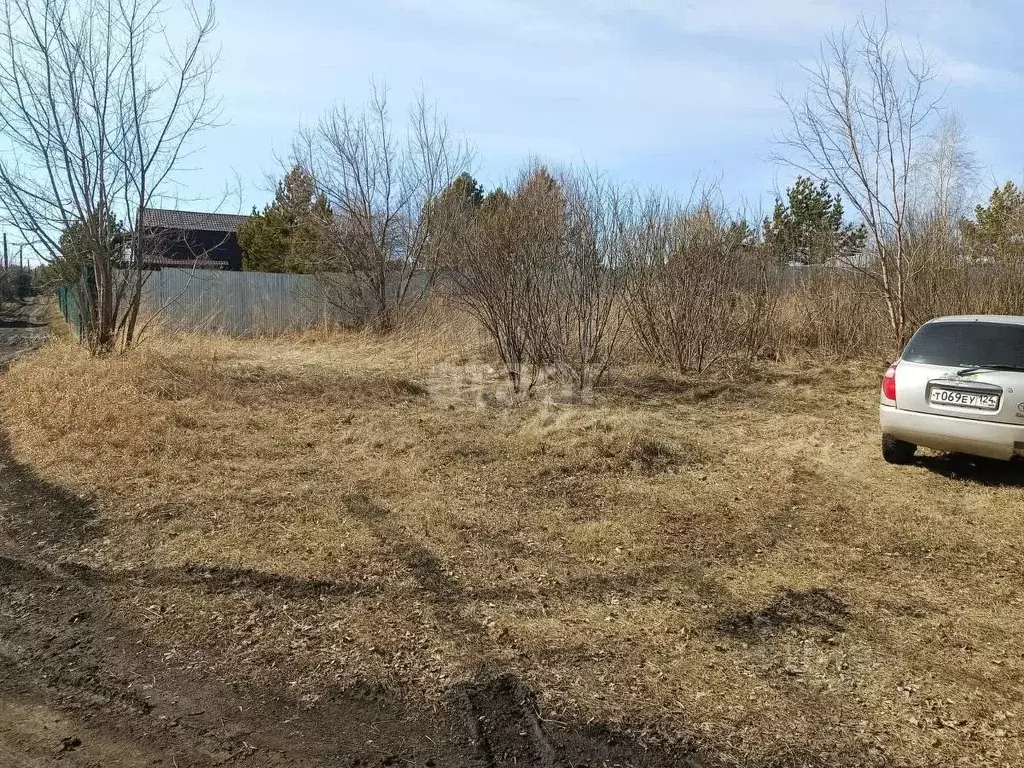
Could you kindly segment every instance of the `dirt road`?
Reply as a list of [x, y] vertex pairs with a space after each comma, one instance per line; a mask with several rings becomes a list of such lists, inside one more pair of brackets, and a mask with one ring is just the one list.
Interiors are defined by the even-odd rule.
[[[5, 448], [0, 448], [0, 507], [5, 535], [0, 547], [0, 765], [40, 765], [220, 765], [238, 761], [267, 766], [332, 764], [350, 751], [359, 760], [367, 742], [374, 743], [370, 755], [404, 746], [407, 734], [391, 725], [405, 719], [399, 707], [368, 700], [319, 714], [300, 710], [297, 704], [262, 692], [226, 690], [197, 668], [170, 668], [143, 639], [121, 625], [117, 614], [94, 589], [95, 574], [76, 567], [66, 554], [92, 534], [90, 507], [81, 500], [39, 482], [12, 461]], [[440, 731], [422, 733], [425, 743], [448, 744], [450, 735]], [[348, 724], [357, 743], [346, 743], [341, 723]], [[441, 746], [442, 757], [452, 754]]]
[[49, 319], [52, 303], [49, 298], [34, 297], [23, 303], [13, 302], [0, 305], [0, 367], [6, 362], [27, 350], [38, 347], [45, 343], [49, 335]]

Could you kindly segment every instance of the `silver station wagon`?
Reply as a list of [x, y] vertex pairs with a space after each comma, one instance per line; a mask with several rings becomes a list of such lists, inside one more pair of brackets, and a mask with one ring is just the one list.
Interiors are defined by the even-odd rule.
[[906, 463], [912, 459], [918, 446], [949, 452], [963, 453], [1005, 460], [1024, 455], [1024, 316], [982, 316], [939, 317], [921, 326], [907, 345], [899, 359], [888, 368], [882, 381], [880, 413], [883, 458], [890, 463]]

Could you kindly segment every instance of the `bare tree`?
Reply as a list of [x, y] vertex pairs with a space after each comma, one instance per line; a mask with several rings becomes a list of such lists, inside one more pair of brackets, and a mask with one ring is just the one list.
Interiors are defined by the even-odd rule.
[[886, 22], [880, 26], [862, 17], [853, 30], [828, 37], [815, 64], [805, 68], [809, 81], [805, 96], [799, 101], [786, 101], [791, 117], [790, 127], [781, 144], [791, 152], [782, 159], [817, 178], [831, 182], [855, 208], [867, 230], [869, 254], [847, 258], [848, 264], [869, 276], [884, 299], [894, 340], [901, 345], [909, 332], [908, 299], [915, 268], [913, 254], [909, 248], [908, 228], [912, 218], [918, 153], [928, 135], [938, 102], [928, 94], [934, 68], [922, 57], [917, 61], [897, 43]]
[[940, 114], [935, 128], [920, 152], [914, 174], [915, 196], [907, 230], [907, 247], [913, 269], [906, 300], [908, 318], [914, 327], [940, 314], [966, 314], [984, 298], [979, 292], [984, 282], [974, 264], [966, 257], [961, 225], [969, 210], [969, 202], [977, 185], [979, 168], [963, 123], [955, 111]]
[[976, 156], [970, 145], [970, 138], [965, 125], [958, 113], [950, 111], [942, 114], [921, 155], [916, 174], [918, 181], [917, 199], [915, 207], [919, 215], [931, 215], [953, 232], [958, 228], [962, 218], [970, 214], [969, 202], [976, 191], [979, 180], [980, 167]]
[[422, 298], [433, 279], [430, 251], [442, 234], [444, 223], [437, 207], [429, 205], [470, 163], [471, 153], [466, 144], [456, 138], [423, 95], [410, 108], [405, 135], [396, 135], [388, 105], [386, 90], [374, 86], [370, 102], [362, 112], [353, 112], [343, 105], [333, 107], [314, 126], [301, 130], [293, 148], [294, 160], [312, 175], [334, 214], [327, 224], [335, 236], [329, 256], [317, 268], [332, 302], [359, 321], [387, 331], [395, 325], [400, 311]]
[[[160, 0], [6, 0], [0, 26], [0, 218], [23, 231], [44, 263], [60, 257], [60, 234], [72, 226], [84, 227], [87, 274], [78, 287], [80, 308], [85, 312], [85, 340], [97, 354], [130, 347], [135, 338], [143, 281], [142, 259], [146, 246], [141, 211], [167, 192], [194, 136], [215, 122], [219, 111], [209, 88], [216, 56], [207, 50], [215, 24], [212, 4], [204, 10], [185, 4], [189, 31], [175, 44], [164, 25], [165, 8]], [[131, 231], [125, 238], [113, 237], [107, 223], [111, 218], [128, 223]]]

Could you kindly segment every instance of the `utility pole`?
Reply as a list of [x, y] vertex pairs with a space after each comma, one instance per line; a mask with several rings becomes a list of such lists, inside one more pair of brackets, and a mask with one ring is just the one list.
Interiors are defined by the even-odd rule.
[[5, 231], [3, 234], [3, 260], [5, 272], [10, 269], [9, 268], [8, 243], [7, 234]]

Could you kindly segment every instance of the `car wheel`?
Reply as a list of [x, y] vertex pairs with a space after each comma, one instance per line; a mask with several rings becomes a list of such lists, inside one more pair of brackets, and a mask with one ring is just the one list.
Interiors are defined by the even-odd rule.
[[910, 462], [913, 458], [916, 452], [917, 446], [913, 444], [896, 438], [887, 434], [883, 434], [882, 439], [882, 454], [885, 461], [889, 463], [898, 464], [905, 464]]

